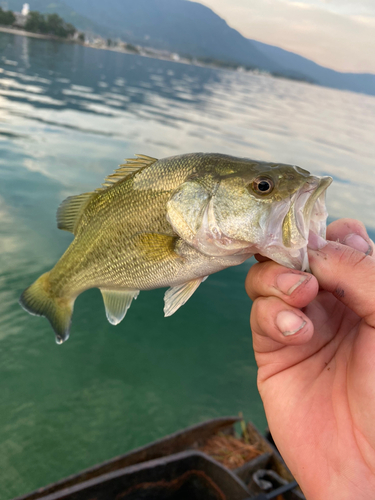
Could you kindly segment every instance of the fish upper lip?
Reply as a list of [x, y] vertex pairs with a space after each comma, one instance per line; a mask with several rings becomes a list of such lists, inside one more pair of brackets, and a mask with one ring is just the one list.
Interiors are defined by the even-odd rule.
[[[324, 234], [322, 234], [323, 230], [319, 226], [319, 222], [323, 220], [325, 222], [327, 215], [325, 208], [325, 204], [322, 198], [326, 190], [332, 182], [332, 178], [328, 176], [318, 178], [310, 177], [301, 189], [295, 202], [295, 215], [297, 228], [300, 234], [307, 243], [309, 232], [310, 230], [319, 235], [325, 238], [325, 223], [324, 226]], [[320, 212], [321, 208], [325, 209], [323, 213]], [[316, 209], [316, 213], [314, 213], [314, 208]]]
[[288, 198], [284, 199], [282, 203], [274, 205], [267, 219], [266, 241], [258, 245], [258, 249], [262, 255], [269, 257], [279, 263], [288, 267], [305, 271], [309, 269], [309, 264], [307, 248], [310, 231], [325, 239], [327, 213], [325, 205], [325, 192], [333, 178], [309, 176], [300, 188]]

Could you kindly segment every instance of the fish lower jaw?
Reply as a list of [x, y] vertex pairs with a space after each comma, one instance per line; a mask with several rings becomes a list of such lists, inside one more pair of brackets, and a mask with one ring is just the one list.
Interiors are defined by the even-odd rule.
[[280, 242], [259, 251], [260, 254], [273, 260], [283, 266], [294, 269], [304, 271], [310, 271], [307, 247], [308, 248], [309, 241], [325, 239], [326, 229], [326, 214], [324, 218], [316, 219], [312, 219], [300, 239], [298, 243], [290, 247], [286, 247]]
[[308, 256], [307, 251], [307, 244], [300, 248], [287, 248], [281, 244], [279, 245], [273, 245], [260, 250], [255, 252], [260, 254], [265, 257], [269, 258], [279, 264], [288, 268], [305, 271], [309, 270]]
[[259, 251], [260, 254], [267, 257], [284, 266], [290, 268], [303, 271], [310, 271], [307, 247], [308, 249], [309, 240], [325, 239], [326, 229], [326, 221], [327, 216], [326, 212], [322, 217], [312, 217], [305, 226], [302, 234], [300, 233], [296, 241], [291, 243], [291, 246], [284, 246], [281, 236], [279, 241], [275, 242], [271, 245]]
[[[295, 242], [289, 247], [284, 247], [286, 251], [287, 257], [285, 262], [289, 259], [289, 264], [283, 263], [288, 267], [304, 271], [310, 271], [307, 248], [310, 240], [322, 239], [326, 239], [326, 222], [328, 215], [325, 205], [325, 190], [327, 185], [331, 182], [324, 177], [322, 184], [324, 189], [315, 200], [311, 209], [306, 214], [303, 209], [307, 200], [301, 197], [299, 202], [296, 207], [296, 216], [295, 218], [298, 231], [298, 235]], [[306, 191], [304, 194], [308, 194]]]

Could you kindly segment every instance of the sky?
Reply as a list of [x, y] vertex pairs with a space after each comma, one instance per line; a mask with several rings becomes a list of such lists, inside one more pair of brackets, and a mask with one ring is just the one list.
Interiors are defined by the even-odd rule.
[[319, 64], [339, 71], [375, 73], [375, 0], [193, 0], [207, 6], [227, 21], [229, 25], [246, 37], [283, 48], [309, 58]]

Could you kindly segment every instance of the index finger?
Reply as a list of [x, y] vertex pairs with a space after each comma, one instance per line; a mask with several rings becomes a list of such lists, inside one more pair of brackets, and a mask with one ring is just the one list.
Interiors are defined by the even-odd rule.
[[315, 277], [311, 274], [293, 269], [289, 269], [272, 261], [259, 263], [252, 266], [246, 278], [245, 287], [249, 297], [253, 300], [261, 296], [272, 296], [280, 298], [291, 306], [299, 308], [304, 307], [314, 299], [318, 292], [319, 286]]

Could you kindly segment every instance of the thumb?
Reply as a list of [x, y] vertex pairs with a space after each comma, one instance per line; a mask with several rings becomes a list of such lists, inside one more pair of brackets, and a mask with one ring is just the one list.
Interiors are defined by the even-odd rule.
[[317, 279], [321, 288], [330, 292], [338, 299], [352, 310], [359, 316], [365, 319], [369, 325], [375, 327], [375, 259], [369, 255], [371, 247], [367, 254], [340, 243], [330, 241], [320, 240], [314, 243], [314, 248], [309, 248], [309, 261], [311, 270]]

